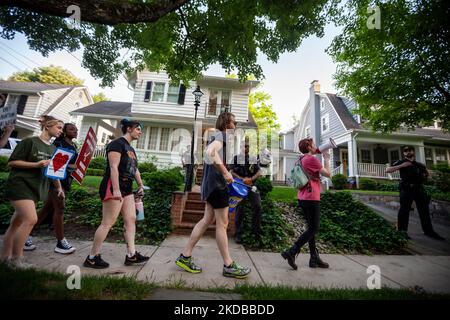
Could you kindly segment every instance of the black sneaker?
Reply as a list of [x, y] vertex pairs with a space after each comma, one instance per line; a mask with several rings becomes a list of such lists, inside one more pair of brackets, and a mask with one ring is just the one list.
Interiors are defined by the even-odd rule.
[[321, 260], [320, 257], [316, 257], [318, 258], [310, 258], [309, 265], [310, 268], [329, 268], [329, 264]]
[[70, 245], [70, 244], [66, 239], [66, 238], [61, 239], [63, 240], [58, 241], [56, 246], [54, 250], [55, 252], [63, 254], [69, 254], [73, 253], [77, 249]]
[[140, 254], [140, 253], [136, 251], [134, 255], [131, 257], [130, 258], [127, 254], [126, 256], [124, 264], [128, 266], [134, 265], [138, 265], [144, 263], [146, 263], [150, 258], [151, 257], [144, 256]]
[[89, 254], [83, 264], [84, 267], [92, 268], [97, 269], [102, 269], [107, 268], [109, 267], [109, 263], [106, 262], [102, 259], [100, 254], [97, 254], [93, 259], [89, 259]]

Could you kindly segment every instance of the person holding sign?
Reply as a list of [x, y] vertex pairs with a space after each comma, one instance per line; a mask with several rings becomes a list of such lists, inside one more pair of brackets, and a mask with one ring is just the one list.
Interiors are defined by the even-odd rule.
[[5, 128], [0, 128], [0, 148], [3, 148], [8, 142], [8, 140], [11, 134], [14, 130], [15, 126], [12, 124], [5, 126]]
[[119, 213], [122, 213], [125, 231], [124, 234], [127, 245], [127, 252], [124, 265], [138, 265], [148, 261], [149, 257], [144, 256], [135, 250], [136, 210], [132, 187], [135, 178], [139, 186], [137, 194], [142, 197], [144, 193], [144, 188], [138, 168], [137, 158], [134, 148], [129, 144], [133, 141], [139, 139], [142, 133], [141, 126], [139, 122], [126, 119], [122, 119], [121, 126], [123, 136], [109, 143], [106, 150], [107, 156], [107, 164], [105, 174], [100, 185], [99, 193], [103, 203], [103, 214], [101, 224], [96, 231], [94, 238], [94, 242], [90, 253], [85, 260], [83, 265], [90, 268], [101, 269], [109, 267], [109, 263], [105, 262], [101, 257], [100, 252], [101, 247], [110, 230], [117, 220]]
[[[55, 150], [55, 146], [50, 143], [51, 138], [57, 137], [61, 134], [63, 127], [63, 122], [51, 116], [42, 116], [40, 120], [42, 132], [40, 136], [27, 138], [21, 141], [14, 150], [9, 159], [9, 165], [11, 169], [8, 179], [5, 186], [6, 191], [5, 195], [10, 201], [15, 210], [10, 223], [9, 227], [4, 236], [1, 258], [7, 263], [20, 268], [31, 267], [23, 261], [23, 246], [28, 235], [37, 221], [36, 204], [39, 201], [45, 201], [48, 194], [49, 184], [49, 180], [43, 173], [43, 169], [49, 165], [52, 156]], [[59, 180], [54, 181], [57, 192], [57, 196], [64, 198], [65, 195]]]
[[[76, 250], [66, 239], [64, 235], [64, 220], [65, 198], [58, 197], [58, 192], [51, 183], [47, 200], [38, 214], [38, 220], [35, 227], [39, 225], [50, 215], [52, 218], [57, 243], [54, 251], [63, 254], [68, 254], [72, 253]], [[66, 195], [70, 191], [71, 185], [73, 179], [70, 173], [74, 171], [76, 168], [75, 162], [78, 156], [77, 149], [73, 141], [78, 135], [78, 130], [75, 124], [69, 123], [65, 123], [62, 134], [58, 137], [57, 137], [53, 143], [54, 146], [63, 150], [71, 151], [73, 155], [70, 160], [65, 173], [66, 178], [59, 181]], [[31, 237], [29, 237], [25, 244], [24, 250], [28, 251], [36, 248], [32, 241]]]

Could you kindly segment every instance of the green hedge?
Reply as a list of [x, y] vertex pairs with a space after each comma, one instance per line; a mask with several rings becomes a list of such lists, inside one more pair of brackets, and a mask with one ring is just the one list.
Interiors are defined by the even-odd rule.
[[8, 165], [8, 160], [9, 158], [4, 156], [0, 156], [0, 172], [6, 172], [10, 171], [10, 167]]
[[90, 163], [89, 166], [90, 169], [98, 169], [105, 170], [106, 168], [106, 164], [107, 162], [105, 158], [103, 157], [95, 157], [97, 158], [93, 158]]
[[347, 188], [348, 183], [347, 182], [347, 178], [345, 175], [341, 174], [337, 174], [332, 177], [332, 181], [333, 187], [335, 190], [341, 190]]
[[88, 168], [86, 172], [86, 175], [89, 176], [103, 176], [104, 174], [104, 170], [102, 169], [96, 169]]
[[[273, 187], [269, 178], [262, 177], [257, 180], [256, 185], [261, 196], [262, 202], [262, 215], [261, 219], [262, 229], [261, 242], [257, 243], [254, 235], [252, 231], [252, 210], [249, 202], [245, 203], [243, 208], [244, 220], [244, 228], [243, 241], [246, 246], [255, 247], [280, 251], [290, 244], [289, 241], [289, 236], [293, 234], [293, 227], [285, 222], [282, 217], [281, 212], [274, 201], [268, 196]], [[234, 223], [234, 221], [230, 221], [229, 223]]]
[[359, 181], [359, 189], [364, 190], [377, 190], [377, 183], [374, 179], [366, 178], [360, 178]]
[[151, 162], [143, 162], [138, 164], [138, 168], [141, 174], [144, 173], [149, 173], [157, 171], [157, 168], [155, 164]]
[[394, 253], [405, 246], [407, 241], [401, 233], [397, 232], [393, 225], [389, 223], [362, 203], [353, 199], [351, 193], [346, 191], [342, 191], [333, 193], [327, 192], [321, 195], [321, 226], [318, 235], [318, 239], [331, 242], [336, 248], [367, 253], [381, 253], [385, 254]]

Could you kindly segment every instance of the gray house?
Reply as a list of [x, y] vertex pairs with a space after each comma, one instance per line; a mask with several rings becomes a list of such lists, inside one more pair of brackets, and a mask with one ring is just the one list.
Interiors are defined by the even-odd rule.
[[404, 144], [414, 146], [417, 160], [426, 164], [429, 169], [433, 164], [444, 163], [450, 164], [450, 134], [445, 133], [441, 130], [439, 122], [435, 122], [435, 126], [419, 128], [410, 131], [402, 129], [390, 134], [377, 133], [363, 127], [361, 122], [361, 118], [352, 111], [356, 106], [355, 102], [335, 94], [320, 92], [320, 83], [316, 80], [311, 83], [309, 90], [309, 99], [302, 111], [299, 123], [292, 129], [281, 134], [281, 147], [279, 168], [276, 179], [285, 181], [299, 156], [298, 141], [307, 137], [312, 137], [318, 146], [332, 137], [338, 146], [332, 153], [330, 162], [332, 175], [341, 173], [349, 177], [354, 177], [357, 181], [361, 177], [366, 177], [378, 179], [399, 179], [398, 172], [390, 175], [385, 173], [386, 165], [391, 164], [402, 157], [401, 148]]
[[40, 130], [38, 120], [40, 115], [50, 115], [65, 122], [73, 122], [75, 119], [68, 113], [74, 110], [93, 103], [93, 99], [87, 87], [83, 86], [78, 86], [58, 84], [52, 84], [33, 82], [26, 82], [6, 81], [0, 80], [0, 95], [6, 99], [5, 106], [14, 105], [17, 107], [17, 119], [14, 132], [11, 136], [20, 139], [39, 134]]

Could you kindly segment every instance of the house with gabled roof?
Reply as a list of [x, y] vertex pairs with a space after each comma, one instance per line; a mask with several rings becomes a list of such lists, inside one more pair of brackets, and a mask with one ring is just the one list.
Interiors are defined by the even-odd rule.
[[40, 134], [40, 128], [38, 120], [40, 115], [50, 115], [65, 122], [70, 122], [74, 120], [69, 113], [72, 111], [93, 103], [93, 99], [87, 87], [82, 85], [75, 85], [53, 84], [34, 82], [26, 82], [8, 81], [0, 80], [0, 94], [4, 102], [4, 106], [15, 106], [17, 110], [17, 117], [15, 129], [11, 136], [20, 139], [35, 135]]
[[[106, 101], [97, 103], [75, 110], [71, 113], [80, 125], [79, 141], [83, 141], [90, 127], [92, 127], [97, 136], [99, 147], [95, 155], [104, 155], [104, 147], [112, 138], [121, 136], [120, 127], [120, 120], [124, 118], [131, 118], [141, 122], [143, 134], [139, 140], [132, 142], [138, 157], [141, 161], [151, 161], [161, 167], [177, 166], [181, 165], [181, 155], [191, 144], [191, 138], [194, 131], [194, 150], [197, 159], [203, 159], [203, 148], [209, 129], [214, 128], [217, 118], [221, 112], [226, 111], [233, 113], [238, 124], [238, 128], [244, 130], [258, 128], [248, 109], [249, 94], [258, 85], [259, 81], [251, 81], [241, 82], [237, 79], [205, 75], [196, 81], [191, 81], [188, 86], [182, 83], [173, 84], [166, 72], [135, 71], [129, 78], [128, 82], [134, 93], [132, 102]], [[198, 85], [203, 93], [197, 113], [197, 121], [194, 129], [195, 112], [193, 91]], [[239, 143], [235, 147], [236, 151], [240, 148]]]
[[361, 177], [380, 179], [399, 179], [399, 173], [389, 174], [385, 173], [386, 166], [402, 158], [402, 146], [409, 145], [414, 146], [417, 161], [421, 162], [431, 169], [433, 165], [441, 163], [450, 164], [450, 134], [443, 132], [438, 121], [431, 127], [424, 127], [413, 130], [401, 129], [389, 134], [382, 134], [363, 127], [364, 120], [355, 113], [356, 103], [350, 99], [331, 93], [321, 93], [319, 81], [314, 80], [309, 89], [309, 98], [301, 113], [300, 120], [296, 126], [280, 135], [280, 158], [275, 180], [286, 181], [299, 156], [298, 143], [302, 138], [312, 137], [318, 146], [332, 137], [337, 145], [331, 154], [330, 164], [333, 175], [340, 173], [357, 180]]

